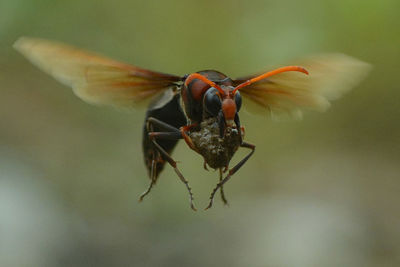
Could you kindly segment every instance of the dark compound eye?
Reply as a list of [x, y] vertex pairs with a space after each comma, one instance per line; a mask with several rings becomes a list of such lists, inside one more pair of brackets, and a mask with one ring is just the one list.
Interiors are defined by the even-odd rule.
[[214, 88], [210, 88], [206, 93], [204, 99], [204, 106], [206, 110], [209, 114], [216, 117], [221, 109], [221, 102], [220, 98], [217, 94], [218, 91]]
[[238, 90], [235, 95], [236, 111], [238, 112], [240, 110], [242, 103], [242, 99], [240, 94]]

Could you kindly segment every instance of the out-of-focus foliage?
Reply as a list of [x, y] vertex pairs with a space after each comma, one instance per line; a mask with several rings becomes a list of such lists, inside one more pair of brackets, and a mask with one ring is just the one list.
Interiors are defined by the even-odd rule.
[[[0, 266], [329, 266], [400, 266], [400, 164], [400, 93], [398, 82], [400, 55], [400, 2], [396, 0], [380, 1], [343, 0], [267, 1], [263, 0], [247, 1], [121, 1], [3, 0], [0, 7]], [[333, 105], [327, 113], [307, 113], [302, 121], [274, 122], [266, 118], [242, 112], [241, 119], [246, 128], [246, 140], [257, 145], [256, 154], [225, 187], [231, 205], [226, 209], [217, 199], [212, 210], [194, 213], [190, 210], [185, 189], [171, 168], [166, 168], [154, 190], [141, 205], [136, 200], [149, 183], [141, 155], [141, 132], [144, 110], [128, 113], [87, 105], [74, 96], [72, 92], [35, 68], [12, 49], [12, 43], [22, 35], [58, 40], [142, 67], [179, 75], [205, 69], [217, 69], [233, 77], [259, 72], [309, 54], [325, 52], [342, 52], [371, 63], [375, 67], [364, 82]], [[210, 192], [217, 181], [218, 173], [203, 171], [201, 158], [181, 143], [173, 153], [183, 172], [190, 181], [198, 207], [205, 206]], [[235, 160], [246, 154], [238, 152]]]

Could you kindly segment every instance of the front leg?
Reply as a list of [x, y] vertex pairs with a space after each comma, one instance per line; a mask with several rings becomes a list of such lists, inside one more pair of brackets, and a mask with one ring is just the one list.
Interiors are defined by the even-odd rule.
[[251, 149], [251, 152], [246, 156], [237, 164], [230, 170], [229, 170], [228, 174], [223, 180], [219, 182], [212, 192], [210, 197], [210, 201], [208, 206], [205, 208], [206, 210], [212, 207], [213, 202], [215, 194], [216, 193], [218, 189], [222, 188], [222, 187], [231, 177], [234, 174], [242, 167], [253, 154], [255, 151], [255, 145], [244, 142], [241, 142], [243, 143], [239, 146], [242, 147]]

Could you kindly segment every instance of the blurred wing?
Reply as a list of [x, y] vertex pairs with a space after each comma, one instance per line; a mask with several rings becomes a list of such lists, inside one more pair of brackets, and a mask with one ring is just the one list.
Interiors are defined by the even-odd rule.
[[65, 85], [71, 87], [76, 95], [85, 101], [93, 104], [108, 105], [119, 107], [134, 107], [136, 103], [154, 96], [175, 85], [181, 78], [177, 76], [150, 71], [102, 57], [67, 45], [56, 42], [41, 39], [22, 37], [15, 42], [14, 48], [22, 54], [35, 65]]
[[[287, 72], [275, 75], [271, 77], [240, 89], [241, 94], [251, 100], [259, 106], [269, 111], [271, 116], [280, 115], [289, 115], [293, 117], [301, 118], [303, 110], [311, 110], [324, 111], [330, 107], [330, 101], [335, 100], [355, 86], [364, 78], [370, 69], [370, 65], [354, 58], [341, 54], [328, 54], [310, 57], [294, 64], [303, 67], [308, 70], [309, 75], [305, 75], [297, 72]], [[234, 80], [235, 86], [253, 77], [250, 76]]]

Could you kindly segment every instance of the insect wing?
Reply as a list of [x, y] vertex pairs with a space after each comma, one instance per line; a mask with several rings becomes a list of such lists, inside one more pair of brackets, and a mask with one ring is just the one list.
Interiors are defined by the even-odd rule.
[[[297, 72], [287, 72], [278, 74], [240, 89], [240, 93], [245, 97], [253, 102], [264, 110], [268, 110], [273, 117], [283, 115], [289, 115], [292, 117], [301, 117], [304, 110], [311, 110], [324, 111], [330, 107], [330, 101], [335, 100], [355, 86], [364, 78], [370, 69], [370, 65], [357, 59], [341, 54], [326, 54], [310, 57], [295, 64], [308, 69], [309, 75], [305, 75]], [[255, 76], [250, 76], [235, 80], [235, 86]]]
[[154, 96], [175, 85], [181, 78], [177, 76], [150, 71], [116, 61], [57, 42], [34, 38], [22, 37], [14, 44], [14, 48], [22, 54], [35, 65], [65, 85], [71, 87], [76, 95], [85, 101], [94, 104], [105, 105], [109, 105], [126, 108], [133, 108], [137, 103]]

